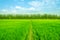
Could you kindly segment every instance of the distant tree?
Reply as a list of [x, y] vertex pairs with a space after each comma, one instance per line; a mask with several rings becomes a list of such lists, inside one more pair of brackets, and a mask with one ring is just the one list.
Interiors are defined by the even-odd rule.
[[9, 15], [11, 14], [5, 15], [1, 15], [0, 13], [0, 19], [60, 19], [60, 16], [56, 15], [46, 15], [48, 14], [40, 15], [41, 14], [34, 15], [36, 14], [28, 15]]

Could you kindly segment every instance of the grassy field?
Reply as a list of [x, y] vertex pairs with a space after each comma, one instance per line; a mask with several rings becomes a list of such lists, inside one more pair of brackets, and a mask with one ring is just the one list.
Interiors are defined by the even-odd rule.
[[8, 19], [10, 20], [6, 19], [2, 19], [1, 21], [0, 19], [0, 40], [60, 40], [60, 20], [46, 20], [40, 19], [42, 20], [38, 19], [34, 20], [34, 19], [31, 20], [27, 19], [29, 20], [25, 19]]

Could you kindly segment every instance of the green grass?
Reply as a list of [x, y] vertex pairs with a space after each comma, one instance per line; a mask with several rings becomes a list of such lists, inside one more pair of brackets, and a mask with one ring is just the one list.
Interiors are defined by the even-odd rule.
[[34, 40], [60, 40], [60, 20], [35, 20], [34, 22], [34, 19], [32, 23], [33, 29], [33, 34]]
[[26, 38], [27, 33], [28, 34], [29, 27], [30, 23], [29, 25], [29, 20], [0, 20], [0, 40], [25, 40]]
[[2, 19], [1, 21], [0, 19], [0, 40], [60, 40], [60, 20], [46, 20], [40, 19], [42, 20], [38, 19], [40, 20], [37, 19], [35, 20], [33, 19], [31, 20], [27, 19], [29, 20], [25, 19], [8, 19], [10, 20], [6, 19]]

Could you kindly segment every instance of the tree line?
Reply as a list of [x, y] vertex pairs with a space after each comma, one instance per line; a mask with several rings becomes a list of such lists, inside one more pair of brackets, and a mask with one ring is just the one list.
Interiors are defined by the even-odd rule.
[[50, 15], [46, 14], [40, 15], [41, 14], [36, 14], [24, 15], [1, 15], [0, 13], [0, 19], [60, 19], [60, 16], [56, 15]]

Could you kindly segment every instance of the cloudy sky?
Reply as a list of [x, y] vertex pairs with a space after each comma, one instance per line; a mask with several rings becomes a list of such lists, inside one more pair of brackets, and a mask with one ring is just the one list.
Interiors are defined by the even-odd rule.
[[60, 0], [0, 0], [0, 13], [18, 13], [16, 14], [21, 13], [39, 13], [37, 12], [42, 13], [53, 13], [60, 14]]

